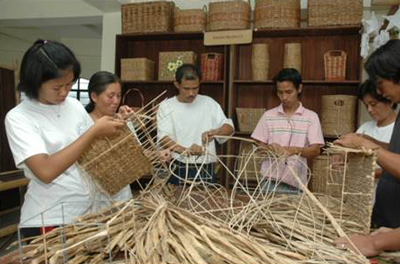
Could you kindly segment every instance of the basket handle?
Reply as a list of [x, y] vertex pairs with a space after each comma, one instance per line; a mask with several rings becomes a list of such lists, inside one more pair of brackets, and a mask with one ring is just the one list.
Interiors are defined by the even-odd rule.
[[342, 50], [329, 50], [331, 51], [327, 51], [325, 54], [325, 56], [330, 56], [335, 57], [344, 56], [345, 54], [346, 53]]
[[137, 88], [130, 88], [124, 95], [121, 102], [121, 105], [125, 105], [125, 100], [126, 102], [127, 95], [133, 91], [139, 94], [139, 95], [141, 99], [141, 108], [145, 107], [144, 106], [144, 97], [140, 90]]
[[344, 100], [340, 99], [338, 99], [334, 101], [334, 104], [337, 106], [341, 106], [339, 107], [344, 106], [345, 102], [344, 104]]

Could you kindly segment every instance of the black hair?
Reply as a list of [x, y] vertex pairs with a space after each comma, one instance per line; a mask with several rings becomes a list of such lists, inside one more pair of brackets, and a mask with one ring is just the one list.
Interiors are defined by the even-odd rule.
[[192, 64], [182, 64], [177, 70], [175, 74], [175, 78], [178, 83], [180, 84], [182, 80], [182, 79], [187, 80], [196, 80], [196, 79], [200, 80], [201, 78], [201, 74], [200, 70], [196, 65]]
[[79, 78], [81, 70], [80, 65], [72, 51], [68, 47], [61, 43], [54, 41], [48, 41], [39, 39], [27, 50], [23, 57], [20, 70], [20, 81], [18, 85], [18, 90], [24, 93], [28, 97], [32, 99], [38, 99], [40, 86], [45, 82], [61, 77], [62, 75], [61, 71], [69, 69], [73, 70], [73, 81], [75, 81]]
[[104, 92], [107, 88], [108, 85], [113, 83], [117, 83], [121, 84], [120, 80], [115, 74], [105, 71], [99, 71], [92, 75], [90, 79], [88, 87], [88, 91], [90, 102], [85, 108], [88, 113], [90, 113], [94, 110], [95, 106], [95, 102], [92, 99], [91, 95], [93, 92], [97, 95], [99, 95]]
[[274, 84], [277, 84], [277, 82], [282, 82], [287, 81], [293, 83], [294, 86], [298, 91], [300, 87], [300, 84], [302, 84], [302, 78], [300, 74], [296, 69], [292, 68], [285, 68], [281, 70], [280, 70], [276, 76], [273, 79]]
[[[371, 79], [368, 79], [362, 83], [359, 87], [357, 92], [357, 96], [359, 100], [363, 100], [363, 99], [366, 95], [370, 95], [373, 98], [380, 102], [388, 104], [392, 104], [392, 102], [386, 98], [381, 95], [377, 93], [377, 90], [375, 82]], [[397, 105], [398, 104], [393, 104], [392, 107], [392, 109], [396, 109]]]
[[365, 68], [367, 72], [371, 79], [375, 81], [379, 78], [383, 78], [391, 81], [397, 84], [400, 82], [400, 40], [390, 40], [384, 45], [380, 47], [374, 52], [370, 56], [365, 64]]

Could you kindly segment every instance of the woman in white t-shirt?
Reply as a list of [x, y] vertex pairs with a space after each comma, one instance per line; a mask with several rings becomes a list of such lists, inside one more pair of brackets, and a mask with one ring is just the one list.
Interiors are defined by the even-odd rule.
[[26, 237], [38, 235], [53, 227], [72, 222], [74, 218], [89, 211], [92, 206], [89, 193], [82, 180], [75, 164], [80, 156], [97, 136], [114, 133], [125, 123], [107, 116], [100, 119], [82, 134], [82, 130], [92, 121], [79, 101], [67, 96], [73, 84], [79, 77], [81, 68], [72, 51], [60, 42], [37, 40], [24, 55], [21, 66], [18, 89], [28, 97], [6, 114], [5, 123], [8, 140], [17, 167], [24, 170], [25, 176], [30, 179], [24, 202], [22, 206], [20, 224], [22, 234]]
[[[397, 105], [382, 96], [378, 94], [374, 82], [368, 79], [360, 85], [358, 92], [358, 97], [364, 104], [369, 114], [373, 120], [365, 122], [357, 129], [356, 133], [365, 135], [374, 139], [382, 142], [389, 143], [392, 133], [396, 116], [395, 110]], [[376, 181], [375, 182], [375, 190], [378, 183], [379, 178], [382, 172], [382, 168], [378, 166], [375, 172]]]

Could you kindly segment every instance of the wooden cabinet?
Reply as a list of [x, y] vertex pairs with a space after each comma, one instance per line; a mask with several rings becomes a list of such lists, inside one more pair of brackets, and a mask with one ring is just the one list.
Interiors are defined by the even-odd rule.
[[[301, 100], [304, 106], [320, 114], [321, 108], [321, 96], [331, 94], [344, 94], [355, 95], [361, 79], [360, 36], [360, 26], [347, 27], [310, 28], [258, 30], [253, 33], [253, 43], [268, 43], [270, 55], [270, 78], [276, 75], [283, 67], [284, 43], [301, 43], [303, 88]], [[193, 51], [199, 55], [206, 52], [218, 52], [224, 54], [224, 74], [222, 81], [202, 83], [200, 93], [211, 96], [219, 102], [227, 115], [234, 120], [237, 131], [236, 135], [247, 136], [251, 134], [239, 132], [235, 109], [239, 107], [244, 108], [263, 108], [270, 109], [280, 104], [272, 80], [256, 81], [251, 81], [251, 44], [243, 45], [219, 46], [208, 47], [203, 45], [203, 33], [157, 33], [153, 34], [118, 35], [116, 39], [116, 59], [115, 64], [116, 74], [120, 77], [120, 58], [131, 58], [146, 57], [156, 62], [155, 72], [158, 73], [158, 53], [164, 51]], [[324, 63], [323, 54], [329, 50], [343, 50], [347, 53], [346, 80], [340, 82], [324, 81]], [[123, 91], [133, 87], [140, 89], [144, 96], [145, 104], [166, 89], [168, 98], [177, 94], [172, 82], [160, 81], [139, 81], [137, 82], [124, 82]], [[140, 98], [133, 96], [126, 99], [130, 106], [140, 106]], [[227, 150], [219, 150], [237, 154], [239, 147], [234, 144], [230, 144]], [[229, 179], [225, 179], [222, 183], [229, 184]]]

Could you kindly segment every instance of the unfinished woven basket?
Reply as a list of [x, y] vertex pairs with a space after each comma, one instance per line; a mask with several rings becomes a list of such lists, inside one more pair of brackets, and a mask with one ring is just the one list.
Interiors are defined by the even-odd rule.
[[129, 4], [125, 4], [121, 6], [122, 25], [122, 33], [124, 34], [142, 32], [161, 32], [172, 31], [172, 23], [174, 4], [173, 2], [159, 1], [155, 1], [153, 2], [133, 3]]
[[311, 26], [348, 25], [356, 25], [360, 24], [363, 14], [363, 1], [361, 0], [308, 0], [308, 25]]
[[258, 122], [266, 110], [265, 108], [236, 108], [236, 111], [239, 128], [239, 131], [244, 132], [253, 132]]
[[262, 176], [260, 172], [262, 163], [264, 159], [259, 157], [255, 154], [251, 155], [254, 146], [250, 143], [245, 141], [240, 142], [239, 154], [236, 161], [236, 175], [241, 176], [240, 180], [261, 180]]
[[209, 30], [214, 31], [219, 30], [242, 29], [246, 29], [250, 28], [250, 13], [251, 11], [249, 3], [241, 0], [231, 0], [233, 1], [215, 2], [210, 2], [209, 5], [209, 17], [208, 15]]
[[313, 159], [312, 170], [311, 185], [308, 187], [310, 188], [312, 192], [325, 194], [326, 192], [326, 184], [328, 176], [329, 163], [328, 156], [326, 155], [319, 155]]
[[300, 0], [256, 0], [254, 14], [254, 28], [283, 28], [300, 27]]
[[287, 43], [286, 45], [285, 43], [284, 62], [284, 68], [293, 68], [297, 70], [301, 73], [302, 58], [301, 49], [301, 44], [299, 43]]
[[327, 95], [323, 96], [322, 95], [321, 123], [324, 136], [334, 137], [354, 132], [355, 128], [356, 108], [357, 100], [357, 96], [343, 95]]
[[91, 145], [83, 154], [78, 161], [79, 166], [94, 183], [96, 187], [110, 195], [116, 194], [126, 186], [145, 175], [149, 175], [152, 171], [152, 165], [148, 158], [144, 155], [142, 147], [139, 144], [135, 136], [127, 126], [124, 126], [117, 135], [100, 137], [95, 140]]
[[252, 64], [252, 80], [259, 81], [263, 81], [268, 80], [269, 74], [269, 48], [268, 44], [264, 43], [259, 43], [261, 44], [253, 44], [252, 47], [251, 66]]
[[188, 32], [205, 31], [206, 29], [207, 24], [206, 13], [204, 9], [191, 9], [181, 10], [177, 8], [174, 11], [173, 28], [175, 32]]

